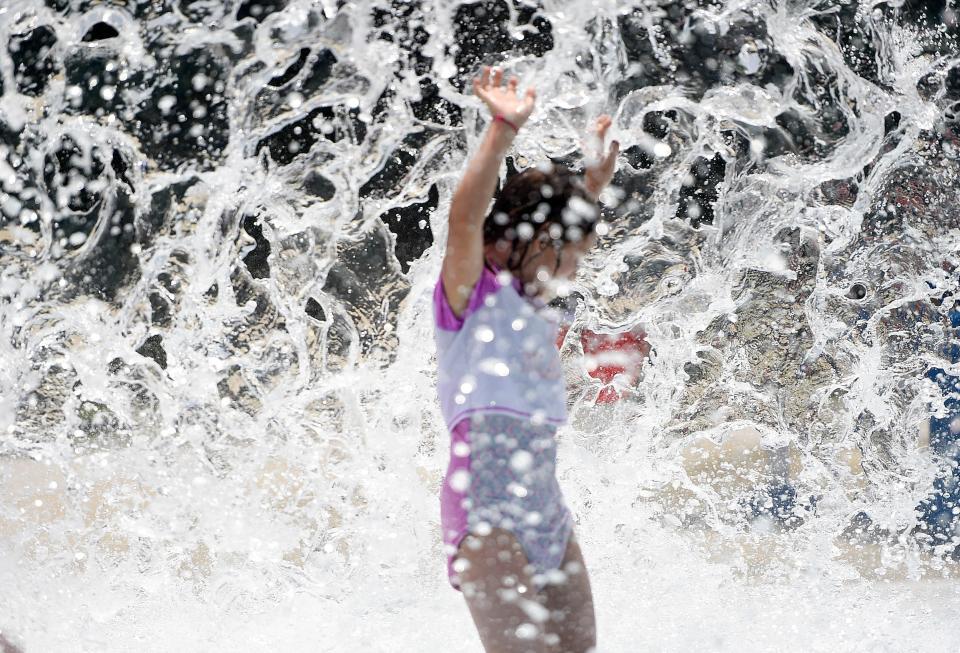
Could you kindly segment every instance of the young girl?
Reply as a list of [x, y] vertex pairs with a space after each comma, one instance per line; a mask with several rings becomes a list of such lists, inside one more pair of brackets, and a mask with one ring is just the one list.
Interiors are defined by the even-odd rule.
[[[518, 95], [516, 77], [503, 84], [503, 73], [485, 68], [473, 85], [475, 94], [488, 106], [493, 119], [451, 202], [447, 248], [434, 298], [441, 407], [451, 433], [451, 457], [441, 493], [441, 519], [450, 583], [462, 591], [487, 652], [583, 653], [597, 646], [591, 589], [581, 552], [572, 531], [572, 517], [555, 478], [556, 428], [566, 420], [566, 396], [556, 339], [557, 327], [544, 310], [544, 302], [557, 282], [573, 277], [581, 257], [595, 241], [594, 229], [600, 216], [595, 201], [611, 178], [619, 148], [616, 141], [588, 167], [582, 181], [560, 165], [531, 168], [508, 180], [487, 216], [504, 155], [534, 108], [535, 90]], [[602, 146], [611, 119], [604, 115], [597, 121], [596, 134]]]

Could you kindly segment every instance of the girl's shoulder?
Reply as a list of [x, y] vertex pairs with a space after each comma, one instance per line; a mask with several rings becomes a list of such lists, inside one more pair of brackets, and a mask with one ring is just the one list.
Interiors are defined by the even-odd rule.
[[443, 283], [442, 277], [438, 279], [434, 289], [433, 303], [435, 322], [437, 327], [446, 331], [459, 331], [469, 316], [483, 306], [487, 297], [499, 291], [505, 285], [512, 285], [516, 287], [513, 276], [504, 271], [498, 271], [484, 266], [479, 279], [472, 289], [467, 306], [460, 316], [456, 315], [447, 300]]

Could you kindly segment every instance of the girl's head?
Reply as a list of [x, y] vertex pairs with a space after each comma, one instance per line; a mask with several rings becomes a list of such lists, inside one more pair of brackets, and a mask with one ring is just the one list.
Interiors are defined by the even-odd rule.
[[521, 280], [542, 291], [551, 279], [572, 279], [582, 257], [595, 241], [595, 231], [600, 215], [597, 205], [587, 192], [578, 176], [562, 165], [549, 164], [528, 169], [508, 179], [496, 200], [484, 226], [484, 241], [488, 254]]

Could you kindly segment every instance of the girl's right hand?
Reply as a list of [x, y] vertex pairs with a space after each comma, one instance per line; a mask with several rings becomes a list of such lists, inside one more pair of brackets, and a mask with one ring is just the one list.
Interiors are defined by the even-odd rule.
[[518, 78], [511, 77], [504, 88], [502, 84], [504, 72], [500, 69], [493, 70], [492, 76], [490, 66], [484, 66], [480, 77], [474, 79], [473, 84], [474, 94], [484, 102], [494, 116], [500, 114], [519, 128], [524, 124], [532, 112], [535, 104], [536, 94], [534, 88], [528, 88], [523, 97], [517, 95]]

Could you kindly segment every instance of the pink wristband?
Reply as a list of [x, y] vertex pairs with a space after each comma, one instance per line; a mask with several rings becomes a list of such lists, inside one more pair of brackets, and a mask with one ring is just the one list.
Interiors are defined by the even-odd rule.
[[494, 115], [493, 120], [495, 122], [500, 122], [504, 123], [512, 128], [517, 133], [520, 131], [517, 125], [503, 116], [504, 115], [497, 113], [499, 114]]

